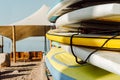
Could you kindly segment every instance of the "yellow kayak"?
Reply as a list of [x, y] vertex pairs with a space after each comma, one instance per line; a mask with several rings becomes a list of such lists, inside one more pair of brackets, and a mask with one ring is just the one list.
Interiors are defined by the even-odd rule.
[[[92, 47], [96, 48], [101, 47], [105, 42], [105, 44], [102, 49], [107, 49], [116, 50], [120, 50], [120, 36], [113, 36], [115, 37], [111, 36], [105, 35], [107, 36], [103, 35], [98, 35], [92, 34], [94, 35], [90, 34], [78, 34], [80, 35], [75, 35], [72, 39], [72, 45], [76, 45], [88, 47]], [[65, 44], [70, 44], [70, 40], [72, 35], [77, 33], [72, 33], [66, 32], [68, 33], [62, 32], [63, 33], [58, 32], [55, 30], [50, 30], [46, 35], [46, 37], [50, 40], [58, 42]], [[108, 40], [109, 39], [111, 40]]]

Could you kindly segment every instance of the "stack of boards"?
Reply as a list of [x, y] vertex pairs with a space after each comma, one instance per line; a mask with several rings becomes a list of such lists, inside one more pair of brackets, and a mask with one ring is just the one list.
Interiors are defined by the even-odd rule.
[[[54, 48], [49, 52], [48, 53], [46, 57], [46, 63], [48, 68], [52, 74], [55, 79], [56, 80], [109, 80], [107, 79], [116, 80], [120, 79], [119, 74], [120, 76], [120, 70], [119, 72], [120, 66], [120, 38], [120, 34], [119, 36], [120, 28], [120, 0], [60, 0], [60, 2], [50, 10], [48, 14], [48, 18], [50, 22], [54, 23], [57, 29], [51, 30], [46, 34], [47, 38], [55, 42], [59, 42], [61, 48]], [[73, 57], [78, 57], [81, 61], [86, 61], [91, 64], [82, 64], [82, 65], [75, 63], [75, 58]], [[92, 53], [94, 53], [89, 58], [87, 57]], [[108, 71], [103, 71], [106, 70]], [[117, 74], [119, 75], [114, 75]]]
[[52, 75], [54, 79], [55, 80], [120, 80], [120, 76], [107, 71], [92, 65], [87, 63], [83, 65], [77, 64], [75, 61], [74, 56], [65, 51], [64, 49], [60, 48], [52, 48], [48, 53], [45, 60], [46, 62], [46, 64]]

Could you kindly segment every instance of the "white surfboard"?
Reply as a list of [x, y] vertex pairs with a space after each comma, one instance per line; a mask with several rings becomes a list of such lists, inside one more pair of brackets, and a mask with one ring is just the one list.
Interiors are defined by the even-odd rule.
[[79, 1], [82, 1], [80, 0], [62, 0], [48, 12], [48, 15], [47, 15], [50, 22], [55, 22], [58, 17], [63, 14], [69, 11], [71, 9], [67, 8], [69, 5], [70, 5]]
[[[91, 55], [89, 59], [86, 61], [89, 63], [96, 66], [106, 70], [112, 72], [116, 74], [119, 74], [120, 76], [120, 69], [119, 71], [120, 67], [120, 52], [110, 51], [98, 50], [98, 51]], [[75, 55], [79, 58], [83, 60], [85, 60], [88, 56], [88, 54], [89, 56], [91, 52], [95, 51], [95, 49], [91, 49], [83, 47], [79, 47], [73, 46], [73, 50]], [[71, 49], [70, 46], [61, 44], [61, 47], [67, 51], [71, 53]]]
[[57, 27], [61, 27], [68, 26], [71, 24], [77, 23], [83, 21], [90, 20], [94, 20], [105, 21], [116, 22], [120, 23], [120, 4], [118, 3], [112, 3], [110, 4], [106, 4], [94, 6], [84, 8], [70, 12], [65, 14], [57, 19], [56, 24]]
[[48, 13], [48, 17], [49, 21], [55, 23], [57, 18], [64, 14], [68, 12], [70, 12], [74, 10], [86, 7], [100, 4], [112, 3], [116, 3], [114, 2], [119, 3], [120, 1], [118, 0], [113, 0], [115, 1], [111, 0], [59, 0], [61, 1], [57, 1], [59, 2], [55, 4], [57, 5], [53, 6], [53, 9], [52, 7]]

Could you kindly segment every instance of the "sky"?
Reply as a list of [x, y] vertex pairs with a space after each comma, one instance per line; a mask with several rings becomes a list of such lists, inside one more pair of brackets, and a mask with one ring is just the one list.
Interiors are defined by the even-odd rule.
[[56, 4], [59, 0], [0, 0], [0, 25], [4, 25], [13, 23], [17, 21], [21, 20], [26, 17], [30, 15], [36, 11], [44, 4], [45, 4], [51, 7], [52, 6]]
[[[13, 23], [14, 23], [23, 19], [29, 16], [35, 12], [44, 4], [46, 4], [48, 6], [53, 7], [56, 3], [60, 1], [61, 0], [0, 0], [0, 25], [7, 25]], [[44, 39], [39, 37], [35, 38], [29, 38], [22, 40], [18, 42], [17, 43], [17, 51], [30, 51], [39, 50], [43, 50], [44, 48], [43, 43], [44, 45]], [[4, 52], [10, 52], [11, 50], [11, 40], [7, 38], [4, 38]], [[34, 46], [32, 47], [27, 47], [29, 46]], [[34, 42], [36, 43], [31, 43]]]

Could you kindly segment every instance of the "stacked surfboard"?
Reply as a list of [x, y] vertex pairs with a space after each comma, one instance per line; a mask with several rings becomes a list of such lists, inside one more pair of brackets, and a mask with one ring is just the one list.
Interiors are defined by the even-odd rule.
[[[49, 39], [55, 43], [59, 43], [58, 45], [54, 44], [52, 45], [60, 47], [58, 48], [54, 48], [49, 52], [48, 53], [46, 57], [46, 64], [48, 68], [52, 74], [55, 79], [56, 80], [108, 80], [108, 78], [112, 80], [116, 80], [120, 79], [119, 74], [120, 75], [120, 51], [120, 1], [118, 0], [68, 0], [62, 0], [48, 12], [48, 18], [50, 22], [55, 24], [56, 28], [56, 29], [48, 31], [46, 35], [48, 39]], [[100, 76], [102, 77], [95, 77], [95, 75]], [[98, 70], [98, 74], [96, 71], [94, 70]], [[108, 75], [112, 75], [113, 76], [108, 76]], [[95, 73], [95, 74], [92, 73], [96, 72]], [[114, 74], [118, 74], [118, 75], [116, 75]], [[108, 70], [106, 71], [103, 70]]]

